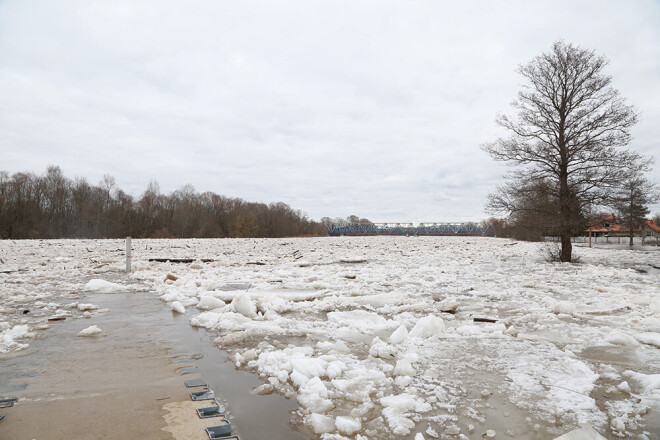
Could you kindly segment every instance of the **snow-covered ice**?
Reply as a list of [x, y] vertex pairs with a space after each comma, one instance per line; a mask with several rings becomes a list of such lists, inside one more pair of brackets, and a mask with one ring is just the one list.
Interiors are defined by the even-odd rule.
[[78, 336], [97, 336], [102, 334], [104, 332], [96, 325], [92, 325], [78, 332]]
[[0, 353], [6, 353], [13, 350], [20, 350], [28, 347], [28, 344], [21, 343], [16, 341], [28, 337], [29, 331], [28, 325], [17, 325], [11, 328], [8, 328], [0, 332]]
[[178, 301], [173, 301], [170, 306], [172, 311], [182, 314], [185, 314], [185, 307]]
[[197, 308], [203, 310], [209, 310], [223, 307], [225, 306], [225, 302], [211, 295], [207, 295], [202, 297], [197, 305]]
[[127, 290], [127, 287], [116, 283], [111, 282], [101, 279], [91, 279], [83, 288], [83, 290], [93, 292], [106, 293], [119, 292]]
[[351, 417], [343, 416], [338, 416], [335, 421], [335, 426], [336, 424], [337, 429], [340, 433], [350, 435], [355, 433], [361, 430], [361, 424], [360, 420]]
[[[148, 290], [174, 309], [188, 310], [191, 325], [208, 330], [221, 348], [229, 351], [237, 367], [258, 374], [264, 382], [263, 394], [274, 391], [298, 400], [299, 408], [292, 417], [323, 439], [479, 438], [493, 432], [496, 438], [531, 438], [530, 431], [548, 439], [589, 423], [608, 438], [642, 438], [648, 407], [660, 406], [660, 275], [647, 267], [660, 265], [660, 252], [577, 248], [582, 264], [555, 264], [544, 261], [541, 244], [487, 238], [433, 237], [334, 238], [198, 240], [133, 240], [133, 272], [125, 278], [121, 240], [0, 241], [0, 251], [8, 273], [0, 274], [0, 354], [22, 349], [49, 325], [48, 317], [80, 318], [100, 312], [88, 302], [71, 303], [72, 293]], [[209, 259], [215, 261], [184, 264], [148, 262], [149, 257]]]

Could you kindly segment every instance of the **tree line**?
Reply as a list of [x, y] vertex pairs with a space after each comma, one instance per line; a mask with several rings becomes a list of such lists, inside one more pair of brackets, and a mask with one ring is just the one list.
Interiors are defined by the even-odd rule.
[[114, 177], [106, 174], [96, 186], [81, 178], [66, 178], [58, 166], [49, 166], [44, 176], [22, 171], [12, 175], [0, 170], [0, 239], [64, 238], [116, 238], [128, 236], [147, 238], [200, 238], [317, 236], [328, 234], [321, 223], [309, 219], [305, 214], [281, 202], [268, 204], [249, 202], [208, 192], [198, 193], [190, 184], [168, 194], [161, 194], [157, 181], [152, 181], [138, 199], [117, 187]]

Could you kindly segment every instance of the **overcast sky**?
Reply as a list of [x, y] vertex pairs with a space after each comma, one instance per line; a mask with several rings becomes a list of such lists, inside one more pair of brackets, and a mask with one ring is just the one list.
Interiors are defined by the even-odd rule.
[[[624, 97], [642, 113], [642, 121], [633, 129], [633, 149], [658, 158], [660, 150], [660, 1], [427, 1], [302, 1], [298, 2], [118, 0], [96, 1], [0, 0], [0, 170], [43, 172], [49, 164], [60, 165], [65, 175], [98, 182], [105, 173], [113, 175], [121, 188], [138, 197], [153, 178], [166, 193], [190, 182], [196, 189], [262, 202], [283, 201], [315, 218], [355, 214], [376, 221], [450, 221], [483, 219], [486, 197], [505, 171], [479, 148], [499, 134], [493, 120], [498, 112], [511, 113], [509, 105], [523, 81], [514, 70], [560, 39], [594, 49], [612, 60], [607, 70]], [[649, 177], [660, 182], [660, 163]]]

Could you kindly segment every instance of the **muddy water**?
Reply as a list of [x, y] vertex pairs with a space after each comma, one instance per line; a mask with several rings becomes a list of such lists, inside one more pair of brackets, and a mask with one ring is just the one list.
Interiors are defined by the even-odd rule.
[[[32, 342], [29, 349], [14, 356], [0, 360], [0, 396], [42, 396], [32, 401], [56, 400], [79, 392], [80, 382], [86, 380], [92, 382], [95, 366], [111, 369], [112, 355], [102, 354], [108, 347], [125, 348], [130, 351], [117, 350], [134, 358], [130, 364], [122, 363], [116, 374], [130, 374], [130, 369], [143, 367], [141, 382], [148, 380], [151, 357], [166, 349], [164, 360], [174, 365], [172, 371], [181, 367], [195, 367], [199, 375], [180, 375], [172, 372], [174, 382], [200, 377], [213, 389], [228, 415], [235, 432], [243, 439], [308, 439], [289, 426], [290, 412], [297, 407], [297, 402], [278, 395], [256, 396], [249, 391], [262, 383], [255, 375], [235, 370], [223, 352], [213, 345], [207, 332], [190, 327], [189, 316], [172, 313], [166, 305], [147, 293], [119, 293], [114, 294], [98, 294], [86, 296], [81, 302], [94, 304], [109, 311], [91, 318], [53, 323], [44, 338]], [[89, 377], [76, 377], [67, 366], [65, 357], [72, 343], [78, 345], [77, 354], [89, 367]], [[97, 325], [108, 335], [100, 338], [77, 338], [75, 333], [91, 325]], [[112, 380], [105, 374], [96, 380], [111, 384]], [[162, 379], [156, 378], [154, 386]], [[113, 408], [106, 408], [111, 415]], [[24, 404], [27, 409], [29, 398]]]
[[[614, 367], [620, 373], [626, 370], [631, 370], [651, 374], [660, 369], [660, 351], [653, 347], [641, 345], [642, 346], [597, 346], [586, 348], [580, 353], [575, 353], [584, 360], [602, 362]], [[649, 433], [647, 437], [653, 440], [660, 440], [660, 407], [657, 402], [650, 400], [645, 403], [648, 405], [648, 410], [642, 417], [645, 423], [644, 430]], [[597, 401], [600, 407], [604, 408], [608, 399], [604, 396], [597, 392]], [[604, 389], [608, 386], [616, 386], [620, 382], [616, 381], [605, 384]]]

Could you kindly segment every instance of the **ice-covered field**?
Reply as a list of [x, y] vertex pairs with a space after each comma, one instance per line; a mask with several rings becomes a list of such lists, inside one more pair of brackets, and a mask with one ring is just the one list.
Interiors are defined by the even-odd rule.
[[[74, 292], [132, 290], [152, 291], [175, 310], [196, 309], [190, 324], [213, 331], [218, 345], [232, 354], [237, 366], [260, 375], [265, 382], [256, 393], [278, 392], [297, 399], [300, 406], [294, 420], [323, 439], [482, 438], [549, 439], [587, 422], [609, 438], [658, 438], [660, 399], [660, 270], [660, 252], [576, 248], [581, 264], [552, 264], [544, 261], [540, 244], [485, 238], [343, 237], [339, 238], [188, 240], [133, 240], [133, 273], [125, 277], [123, 240], [0, 241], [0, 354], [21, 350], [59, 317], [80, 318], [102, 312], [92, 304], [61, 300]], [[199, 260], [189, 264], [148, 262], [151, 257], [194, 258]]]

